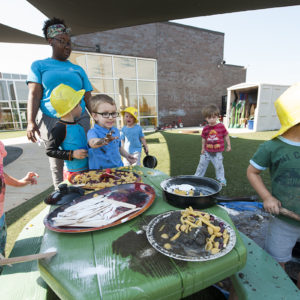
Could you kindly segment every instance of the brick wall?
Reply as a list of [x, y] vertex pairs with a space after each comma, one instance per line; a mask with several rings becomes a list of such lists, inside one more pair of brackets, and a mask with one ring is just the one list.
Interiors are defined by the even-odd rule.
[[96, 52], [96, 45], [100, 45], [100, 53], [152, 58], [157, 59], [158, 91], [158, 115], [160, 124], [168, 123], [181, 118], [185, 126], [197, 126], [202, 120], [201, 109], [210, 102], [221, 106], [221, 96], [227, 94], [227, 87], [244, 82], [246, 77], [246, 69], [239, 66], [219, 65], [223, 59], [224, 37], [223, 33], [167, 22], [165, 23], [157, 23], [124, 28], [72, 37], [74, 43], [81, 46], [74, 47], [74, 50]]

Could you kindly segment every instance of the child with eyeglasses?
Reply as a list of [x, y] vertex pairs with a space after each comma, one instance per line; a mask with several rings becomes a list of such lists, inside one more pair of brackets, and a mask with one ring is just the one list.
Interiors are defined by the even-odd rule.
[[89, 160], [89, 169], [100, 169], [120, 167], [124, 165], [123, 164], [121, 157], [122, 156], [128, 160], [130, 164], [134, 164], [136, 162], [136, 158], [132, 155], [125, 151], [121, 143], [119, 130], [115, 127], [115, 121], [119, 114], [117, 111], [116, 105], [113, 99], [107, 95], [103, 94], [92, 96], [90, 100], [91, 113], [95, 123], [94, 127], [88, 131], [87, 137], [89, 148], [88, 152]]

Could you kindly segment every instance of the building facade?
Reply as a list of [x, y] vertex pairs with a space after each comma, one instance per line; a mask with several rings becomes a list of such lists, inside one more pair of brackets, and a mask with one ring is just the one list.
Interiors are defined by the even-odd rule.
[[0, 125], [0, 130], [9, 130], [13, 129], [20, 130], [26, 129], [27, 123], [27, 114], [26, 116], [28, 93], [28, 88], [26, 82], [27, 75], [22, 74], [0, 73], [0, 104], [2, 112], [2, 119]]
[[[224, 33], [168, 22], [164, 22], [130, 27], [72, 37], [73, 49], [70, 60], [84, 68], [93, 86], [93, 94], [105, 93], [114, 98], [120, 111], [127, 106], [136, 106], [139, 111], [139, 123], [145, 128], [153, 128], [159, 125], [169, 124], [180, 119], [186, 126], [198, 126], [203, 120], [201, 111], [206, 104], [216, 104], [221, 110], [227, 95], [227, 87], [246, 81], [246, 69], [241, 66], [228, 65], [223, 61], [224, 41]], [[1, 129], [26, 129], [27, 123], [26, 110], [27, 106], [28, 90], [26, 83], [27, 75], [0, 73], [0, 102], [3, 114]], [[122, 126], [120, 117], [117, 125]]]
[[[128, 103], [130, 105], [134, 105], [140, 109], [140, 115], [145, 117], [144, 124], [141, 119], [141, 125], [152, 125], [156, 118], [157, 124], [169, 123], [181, 119], [185, 126], [197, 126], [203, 121], [201, 110], [206, 104], [216, 104], [221, 110], [222, 96], [227, 95], [227, 87], [246, 81], [246, 69], [241, 66], [228, 65], [223, 61], [224, 41], [224, 34], [219, 32], [187, 26], [169, 22], [164, 22], [130, 27], [72, 37], [73, 49], [89, 56], [91, 54], [125, 56], [130, 60], [150, 60], [156, 63], [156, 76], [153, 80], [152, 88], [148, 87], [149, 94], [144, 94], [144, 90], [137, 90], [136, 100]], [[114, 92], [116, 101], [122, 106], [127, 104], [125, 100], [121, 103], [118, 99], [126, 99], [126, 93], [122, 96], [115, 87]], [[118, 87], [120, 80], [129, 80], [115, 73], [114, 81]], [[106, 92], [103, 88], [96, 88], [96, 92]], [[141, 108], [146, 109], [147, 113], [141, 112]], [[153, 89], [157, 82], [157, 90]]]

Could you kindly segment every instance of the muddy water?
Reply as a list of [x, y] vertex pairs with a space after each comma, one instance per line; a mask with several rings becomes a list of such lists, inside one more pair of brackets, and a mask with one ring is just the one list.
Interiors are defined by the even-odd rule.
[[[265, 212], [260, 209], [253, 211], [249, 211], [239, 212], [235, 210], [226, 209], [228, 212], [237, 229], [242, 232], [257, 243], [260, 247], [264, 248], [264, 243], [267, 232], [268, 225], [269, 221], [272, 216]], [[300, 252], [293, 251], [294, 255], [291, 261], [286, 264], [286, 271], [291, 278], [296, 279], [297, 275], [300, 271]]]

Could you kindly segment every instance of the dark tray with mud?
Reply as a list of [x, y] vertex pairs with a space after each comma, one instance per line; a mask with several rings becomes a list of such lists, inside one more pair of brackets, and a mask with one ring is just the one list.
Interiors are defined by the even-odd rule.
[[[215, 259], [224, 256], [232, 250], [236, 242], [236, 237], [235, 232], [228, 223], [214, 215], [202, 212], [198, 211], [191, 211], [198, 213], [200, 219], [205, 220], [206, 224], [202, 222], [201, 226], [190, 225], [189, 227], [180, 227], [183, 225], [199, 223], [197, 216], [188, 216], [188, 222], [182, 224], [182, 212], [185, 214], [189, 209], [184, 210], [172, 211], [159, 215], [150, 222], [147, 228], [147, 237], [151, 245], [158, 251], [165, 255], [179, 260], [192, 261], [205, 261]], [[223, 232], [230, 237], [224, 242]], [[211, 229], [219, 231], [219, 238]], [[206, 214], [206, 219], [202, 217]], [[208, 227], [210, 227], [210, 232], [208, 232]], [[211, 240], [211, 246], [208, 244]]]

